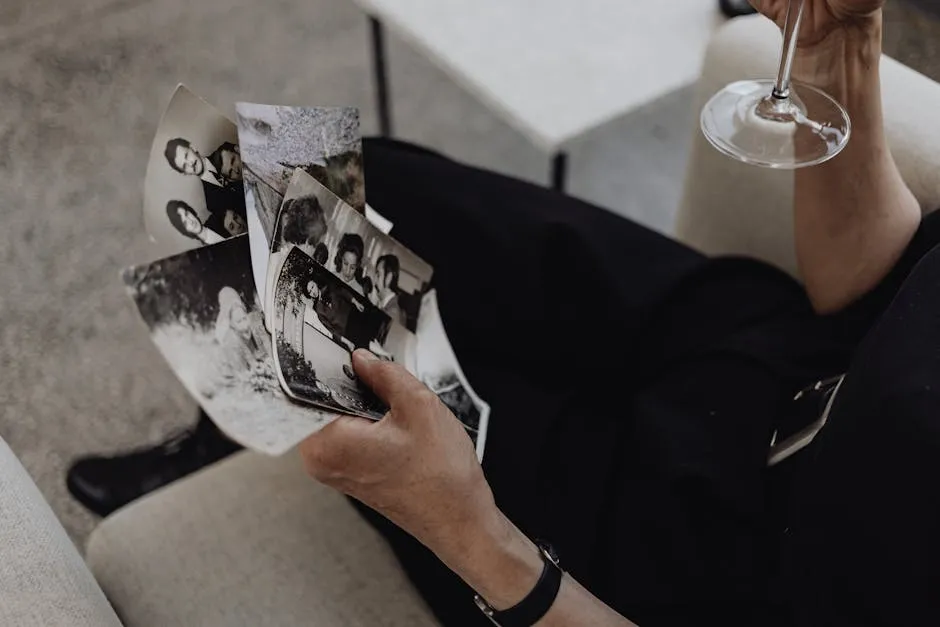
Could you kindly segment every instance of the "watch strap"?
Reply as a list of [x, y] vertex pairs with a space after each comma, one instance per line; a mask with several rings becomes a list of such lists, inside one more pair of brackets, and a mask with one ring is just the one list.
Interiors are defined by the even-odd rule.
[[501, 611], [495, 611], [478, 594], [475, 599], [478, 606], [498, 627], [532, 627], [548, 613], [557, 598], [562, 581], [563, 572], [560, 567], [558, 558], [551, 546], [541, 542], [537, 542], [543, 562], [543, 570], [533, 590], [518, 604], [508, 609]]

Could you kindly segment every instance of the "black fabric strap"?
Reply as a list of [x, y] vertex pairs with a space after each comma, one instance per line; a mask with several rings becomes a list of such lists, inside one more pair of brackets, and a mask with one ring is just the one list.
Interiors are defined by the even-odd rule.
[[559, 566], [551, 548], [545, 544], [539, 543], [540, 553], [544, 563], [544, 567], [539, 579], [531, 593], [518, 604], [506, 610], [493, 613], [492, 618], [501, 627], [532, 627], [548, 613], [556, 599], [561, 585], [563, 572]]

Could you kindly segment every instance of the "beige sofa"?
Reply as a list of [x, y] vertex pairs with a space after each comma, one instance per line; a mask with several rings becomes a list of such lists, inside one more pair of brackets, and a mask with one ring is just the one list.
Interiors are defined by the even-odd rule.
[[[87, 566], [11, 451], [0, 441], [0, 624], [28, 627], [125, 625], [129, 627], [183, 626], [294, 625], [369, 627], [394, 626], [419, 627], [436, 624], [398, 567], [390, 551], [342, 497], [306, 479], [295, 456], [273, 459], [242, 453], [160, 491], [106, 518], [93, 534], [87, 548]], [[718, 156], [700, 136], [694, 144], [677, 231], [681, 239], [709, 253], [741, 253], [761, 257], [793, 272], [794, 268], [790, 220], [791, 180], [787, 174], [748, 168]], [[891, 146], [907, 180], [926, 209], [940, 206], [940, 86], [886, 58], [884, 62], [885, 99]], [[776, 61], [778, 38], [773, 26], [759, 18], [744, 18], [725, 26], [710, 46], [695, 106], [725, 83], [742, 77], [771, 75]], [[935, 123], [924, 129], [913, 121]]]

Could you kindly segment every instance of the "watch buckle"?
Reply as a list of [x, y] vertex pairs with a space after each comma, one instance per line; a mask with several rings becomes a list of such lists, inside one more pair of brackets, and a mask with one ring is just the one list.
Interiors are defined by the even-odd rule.
[[489, 605], [483, 597], [476, 593], [474, 597], [474, 602], [480, 611], [497, 627], [501, 627], [494, 617], [495, 610]]

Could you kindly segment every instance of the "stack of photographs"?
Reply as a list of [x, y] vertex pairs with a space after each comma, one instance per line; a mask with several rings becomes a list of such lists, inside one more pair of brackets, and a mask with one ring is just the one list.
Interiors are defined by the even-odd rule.
[[448, 342], [432, 285], [433, 267], [388, 234], [391, 224], [366, 204], [358, 110], [350, 108], [291, 107], [238, 103], [236, 125], [181, 85], [173, 96], [156, 133], [145, 180], [144, 223], [160, 260], [125, 270], [123, 279], [158, 349], [192, 395], [224, 433], [247, 448], [274, 455], [282, 454], [341, 414], [380, 421], [389, 409], [357, 378], [351, 363], [352, 350], [367, 349], [381, 359], [398, 362], [437, 394], [464, 425], [482, 460], [490, 407], [472, 391]]

